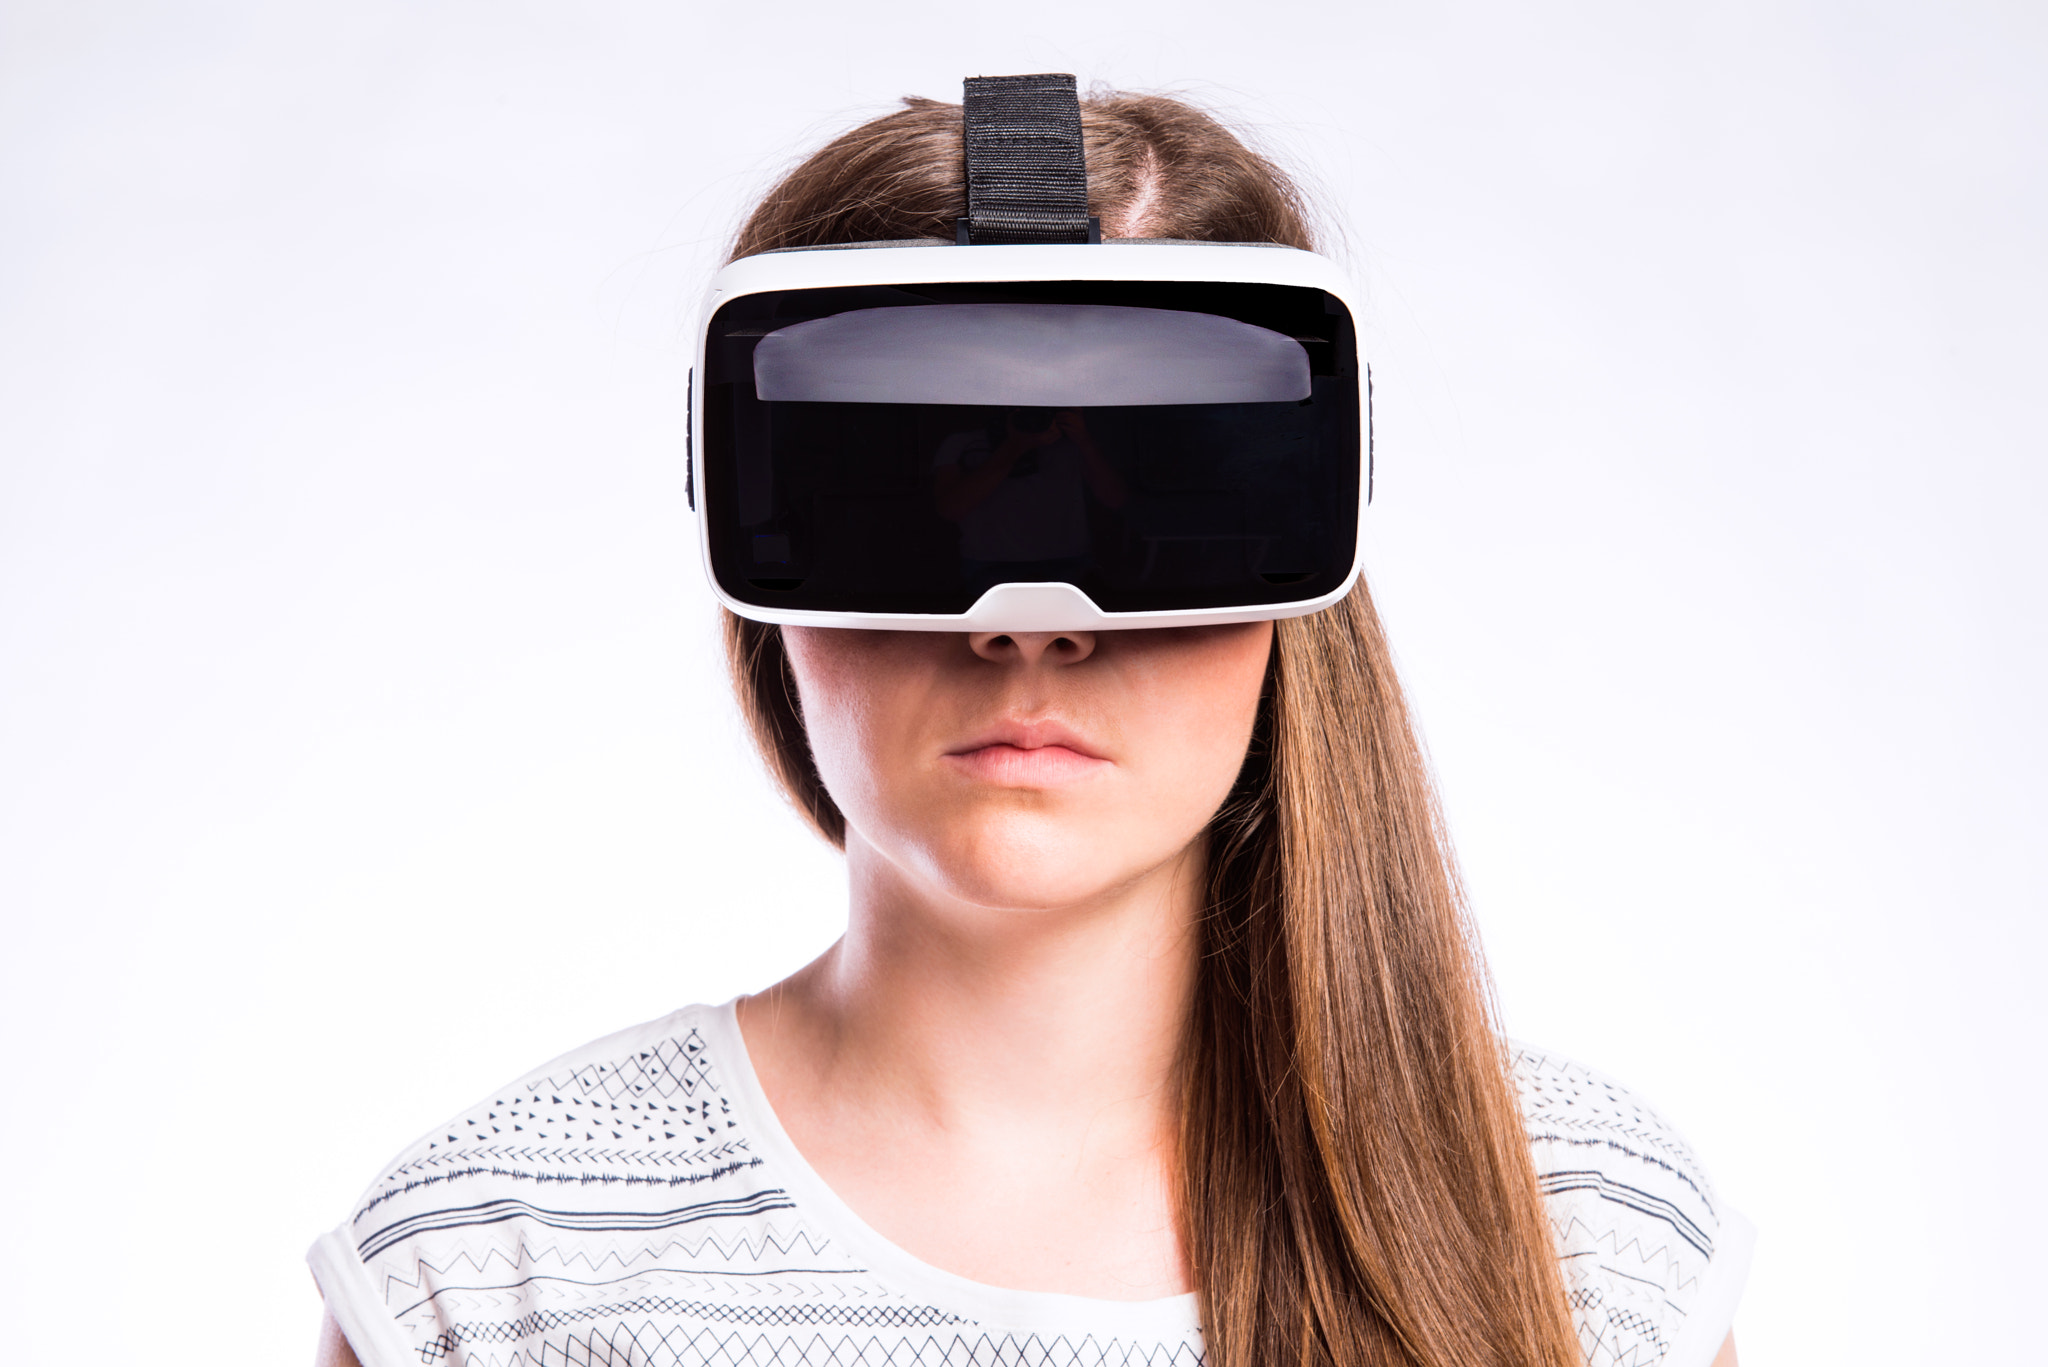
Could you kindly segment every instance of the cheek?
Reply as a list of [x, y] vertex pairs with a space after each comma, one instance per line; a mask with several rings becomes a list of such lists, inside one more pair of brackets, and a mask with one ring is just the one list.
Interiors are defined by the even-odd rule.
[[785, 628], [785, 638], [814, 762], [837, 806], [858, 825], [871, 818], [880, 802], [911, 787], [920, 718], [926, 715], [932, 679], [916, 660], [860, 640], [856, 632]]
[[1186, 839], [1193, 839], [1224, 800], [1240, 772], [1256, 722], [1271, 636], [1270, 624], [1258, 623], [1229, 638], [1204, 642], [1203, 649], [1165, 653], [1136, 674], [1126, 712], [1133, 763], [1160, 816], [1186, 826]]

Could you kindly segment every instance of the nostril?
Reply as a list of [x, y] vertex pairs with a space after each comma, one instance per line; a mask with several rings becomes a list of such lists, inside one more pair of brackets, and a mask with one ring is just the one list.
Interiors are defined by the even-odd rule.
[[1096, 646], [1091, 633], [1069, 634], [1048, 632], [996, 633], [971, 633], [968, 638], [970, 650], [989, 661], [1008, 660], [1014, 651], [1017, 663], [1049, 662], [1076, 663], [1090, 657]]

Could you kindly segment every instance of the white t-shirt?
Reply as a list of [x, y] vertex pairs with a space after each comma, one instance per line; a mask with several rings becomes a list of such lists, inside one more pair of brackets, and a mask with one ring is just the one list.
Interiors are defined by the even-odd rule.
[[[308, 1257], [328, 1306], [366, 1367], [959, 1367], [1199, 1367], [1203, 1355], [1194, 1295], [1126, 1303], [987, 1287], [924, 1264], [875, 1233], [828, 1189], [791, 1145], [759, 1090], [730, 1005], [690, 1008], [598, 1041], [520, 1078], [411, 1145], [366, 1193], [349, 1221], [316, 1241]], [[1513, 1068], [1580, 1338], [1590, 1367], [1707, 1367], [1730, 1325], [1754, 1237], [1746, 1222], [1718, 1202], [1684, 1141], [1623, 1089], [1568, 1061], [1521, 1048]]]

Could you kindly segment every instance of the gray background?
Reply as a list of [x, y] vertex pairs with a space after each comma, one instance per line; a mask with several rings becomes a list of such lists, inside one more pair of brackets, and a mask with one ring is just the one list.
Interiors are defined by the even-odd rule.
[[682, 382], [695, 298], [744, 204], [796, 155], [905, 92], [954, 98], [964, 74], [1042, 71], [1194, 95], [1259, 131], [1325, 203], [1370, 301], [1381, 461], [1368, 565], [1436, 758], [1511, 1030], [1620, 1075], [1681, 1125], [1763, 1237], [1738, 1326], [1746, 1364], [2018, 1361], [2039, 1351], [2019, 1312], [2039, 1298], [2043, 731], [2044, 12], [2037, 4], [1039, 4], [1017, 7], [502, 3], [134, 6], [9, 2], [0, 15], [0, 1006], [7, 1032], [0, 1334], [9, 1362], [291, 1362], [310, 1352], [318, 1305], [300, 1253], [414, 1134], [528, 1066], [616, 1026], [763, 985], [827, 944], [844, 906], [835, 860], [780, 808], [738, 737], [682, 502]]

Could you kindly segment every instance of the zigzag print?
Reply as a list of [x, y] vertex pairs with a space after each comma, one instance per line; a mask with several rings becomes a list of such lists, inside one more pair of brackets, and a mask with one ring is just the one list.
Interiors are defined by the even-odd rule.
[[560, 1344], [542, 1343], [538, 1357], [467, 1359], [462, 1367], [620, 1367], [735, 1367], [740, 1364], [785, 1367], [1201, 1367], [1202, 1352], [1190, 1344], [1139, 1343], [1110, 1339], [1002, 1335], [905, 1337], [775, 1338], [677, 1327], [664, 1332], [650, 1321], [637, 1329], [621, 1328], [608, 1335], [596, 1330], [586, 1338], [571, 1337]]
[[1710, 1236], [1675, 1206], [1627, 1184], [1614, 1180], [1595, 1170], [1566, 1170], [1539, 1174], [1539, 1187], [1546, 1197], [1574, 1191], [1591, 1191], [1603, 1199], [1669, 1225], [1704, 1258], [1712, 1259], [1713, 1242]]
[[[1698, 1290], [1699, 1273], [1688, 1273], [1669, 1244], [1649, 1244], [1638, 1234], [1627, 1235], [1611, 1226], [1595, 1229], [1575, 1214], [1561, 1223], [1553, 1219], [1550, 1223], [1568, 1273], [1574, 1260], [1605, 1249], [1609, 1261], [1599, 1265], [1604, 1273], [1651, 1284], [1662, 1298], [1690, 1295]], [[1643, 1278], [1608, 1264], [1617, 1263], [1628, 1265], [1631, 1258], [1637, 1270], [1662, 1269], [1661, 1276]], [[1576, 1248], [1574, 1234], [1581, 1234], [1590, 1248]]]
[[[613, 1239], [603, 1240], [601, 1251], [530, 1241], [525, 1231], [511, 1244], [485, 1239], [480, 1252], [464, 1244], [437, 1252], [433, 1258], [416, 1257], [404, 1265], [389, 1257], [382, 1260], [381, 1296], [387, 1305], [407, 1303], [407, 1310], [421, 1303], [421, 1287], [451, 1281], [465, 1265], [477, 1277], [489, 1276], [492, 1265], [502, 1263], [510, 1276], [528, 1275], [533, 1268], [551, 1265], [565, 1270], [580, 1265], [595, 1279], [616, 1263], [620, 1278], [634, 1272], [633, 1263], [672, 1257], [688, 1262], [707, 1262], [707, 1249], [727, 1266], [720, 1268], [696, 1268], [690, 1270], [716, 1276], [783, 1275], [791, 1271], [822, 1274], [864, 1271], [853, 1267], [760, 1268], [759, 1264], [772, 1261], [834, 1262], [830, 1239], [815, 1239], [801, 1224], [786, 1235], [778, 1235], [772, 1227], [723, 1239], [711, 1232], [693, 1243], [679, 1237], [632, 1247]], [[757, 1265], [742, 1272], [734, 1266], [743, 1262]]]
[[795, 1208], [787, 1193], [776, 1187], [740, 1198], [707, 1202], [663, 1211], [580, 1211], [543, 1208], [516, 1198], [502, 1198], [465, 1207], [435, 1210], [402, 1220], [372, 1234], [359, 1244], [359, 1253], [366, 1261], [401, 1241], [429, 1232], [498, 1223], [519, 1218], [555, 1229], [603, 1232], [624, 1232], [659, 1229], [717, 1218], [748, 1216]]
[[971, 1320], [930, 1306], [880, 1305], [839, 1307], [798, 1304], [767, 1306], [740, 1306], [722, 1303], [682, 1301], [667, 1297], [651, 1296], [579, 1309], [535, 1311], [507, 1323], [457, 1323], [420, 1349], [422, 1360], [430, 1363], [451, 1354], [457, 1346], [472, 1343], [513, 1343], [568, 1324], [651, 1311], [682, 1318], [765, 1327], [848, 1327], [878, 1329], [926, 1328], [970, 1324]]
[[873, 1313], [876, 1306], [901, 1310], [914, 1302], [881, 1286], [862, 1268], [780, 1268], [707, 1274], [657, 1266], [606, 1280], [581, 1280], [538, 1274], [507, 1283], [472, 1287], [443, 1285], [427, 1296], [392, 1312], [402, 1318], [432, 1303], [440, 1323], [454, 1323], [466, 1318], [516, 1316], [539, 1307], [566, 1309], [587, 1305], [613, 1306], [624, 1301], [657, 1297], [679, 1303], [701, 1300], [732, 1308], [735, 1313], [770, 1303], [784, 1308], [808, 1306], [818, 1312]]

